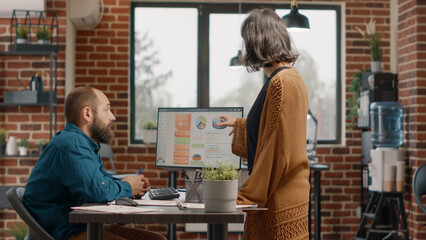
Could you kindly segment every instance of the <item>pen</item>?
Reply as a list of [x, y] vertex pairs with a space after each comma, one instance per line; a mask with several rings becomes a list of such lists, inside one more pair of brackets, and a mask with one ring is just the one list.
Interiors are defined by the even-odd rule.
[[183, 168], [182, 170], [184, 174], [184, 179], [188, 179], [188, 177], [185, 170]]
[[139, 176], [142, 172], [142, 168], [143, 169], [141, 166], [138, 174]]
[[181, 210], [183, 210], [183, 203], [182, 202], [178, 200], [176, 203], [177, 207]]

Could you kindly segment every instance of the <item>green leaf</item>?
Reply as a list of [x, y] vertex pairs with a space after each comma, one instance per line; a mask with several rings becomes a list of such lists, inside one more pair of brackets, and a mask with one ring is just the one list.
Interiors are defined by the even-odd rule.
[[239, 176], [241, 171], [236, 168], [232, 163], [226, 164], [222, 162], [216, 162], [218, 163], [218, 167], [217, 168], [211, 167], [203, 167], [200, 171], [204, 180], [231, 180], [238, 179]]

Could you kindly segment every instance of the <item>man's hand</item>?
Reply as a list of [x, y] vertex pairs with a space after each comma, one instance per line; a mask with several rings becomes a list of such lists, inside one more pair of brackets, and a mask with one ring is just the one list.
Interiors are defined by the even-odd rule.
[[149, 179], [147, 178], [142, 174], [135, 176], [126, 176], [123, 180], [123, 181], [127, 181], [131, 186], [132, 190], [132, 196], [137, 197], [141, 197], [147, 193], [150, 189], [150, 186]]

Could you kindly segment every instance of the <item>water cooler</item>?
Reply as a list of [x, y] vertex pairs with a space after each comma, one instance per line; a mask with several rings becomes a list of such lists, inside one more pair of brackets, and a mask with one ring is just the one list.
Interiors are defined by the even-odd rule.
[[371, 178], [371, 184], [369, 187], [369, 191], [403, 192], [405, 165], [403, 159], [403, 152], [397, 148], [403, 143], [403, 135], [401, 127], [402, 109], [401, 105], [397, 102], [375, 102], [370, 105], [371, 131], [371, 139], [372, 143], [376, 148], [370, 150], [371, 162], [368, 166]]

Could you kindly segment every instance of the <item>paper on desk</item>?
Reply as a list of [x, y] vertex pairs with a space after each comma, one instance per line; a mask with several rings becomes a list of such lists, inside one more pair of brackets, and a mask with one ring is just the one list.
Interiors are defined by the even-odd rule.
[[71, 209], [80, 210], [91, 211], [102, 212], [113, 213], [122, 214], [139, 213], [157, 211], [163, 211], [163, 210], [156, 208], [142, 208], [130, 206], [116, 205], [92, 205], [90, 206], [83, 206], [71, 207]]
[[[204, 203], [190, 203], [182, 202], [180, 203], [183, 208], [196, 209], [204, 209], [205, 207]], [[236, 205], [237, 210], [238, 209], [243, 208], [248, 208], [257, 207], [257, 205]]]
[[[148, 206], [174, 206], [178, 205], [175, 203], [178, 201], [174, 200], [154, 200], [136, 199], [138, 200], [134, 199], [132, 200], [139, 204], [137, 205]], [[114, 201], [110, 203], [113, 204], [115, 204], [115, 201]]]

